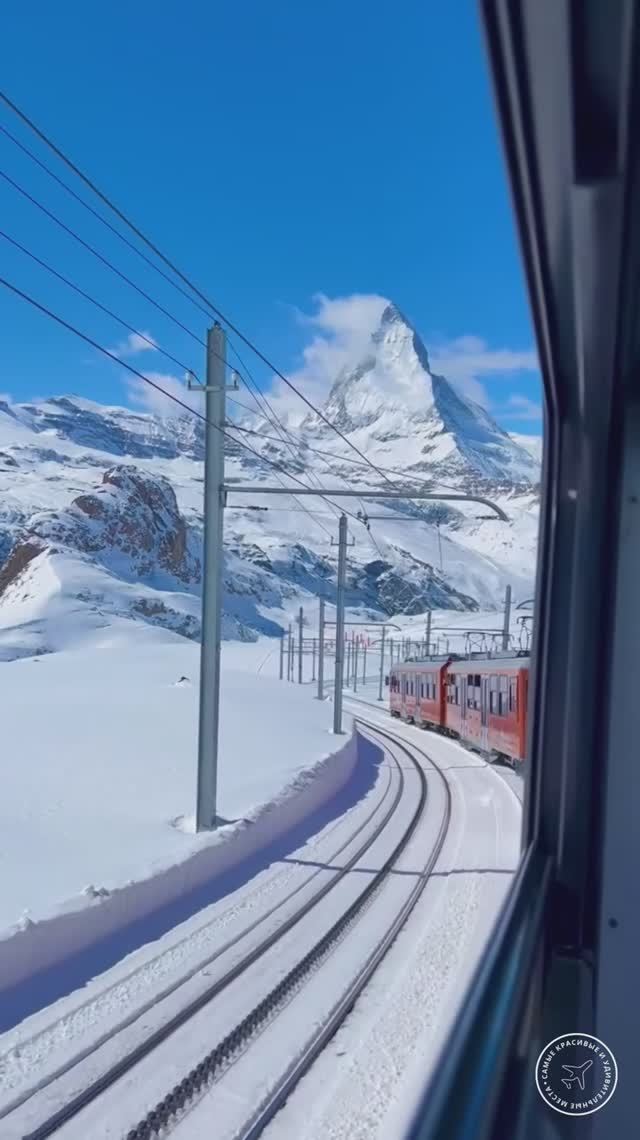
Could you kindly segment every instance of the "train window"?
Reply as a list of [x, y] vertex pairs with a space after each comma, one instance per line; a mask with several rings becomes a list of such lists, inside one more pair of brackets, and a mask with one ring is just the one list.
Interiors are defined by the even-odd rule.
[[517, 677], [510, 678], [509, 701], [509, 711], [513, 712], [517, 711]]
[[505, 676], [501, 676], [500, 679], [499, 706], [499, 715], [506, 716], [508, 712], [508, 690], [509, 678]]
[[490, 713], [496, 716], [499, 712], [498, 689], [498, 677], [493, 674], [490, 678]]

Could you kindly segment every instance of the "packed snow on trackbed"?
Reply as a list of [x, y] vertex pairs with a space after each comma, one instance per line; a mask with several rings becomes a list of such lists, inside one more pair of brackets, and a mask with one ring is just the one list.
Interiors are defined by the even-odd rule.
[[[0, 898], [0, 928], [40, 918], [64, 901], [145, 877], [192, 854], [212, 839], [194, 834], [197, 754], [199, 647], [162, 631], [140, 628], [134, 640], [56, 654], [0, 664], [0, 713], [3, 725], [3, 793], [0, 803], [0, 866], [3, 888]], [[229, 644], [223, 648], [218, 811], [223, 818], [232, 821], [247, 817], [262, 805], [276, 800], [321, 759], [336, 751], [344, 739], [331, 735], [331, 705], [313, 699], [311, 688], [282, 684], [260, 667], [266, 659], [272, 667], [273, 641], [250, 645]]]

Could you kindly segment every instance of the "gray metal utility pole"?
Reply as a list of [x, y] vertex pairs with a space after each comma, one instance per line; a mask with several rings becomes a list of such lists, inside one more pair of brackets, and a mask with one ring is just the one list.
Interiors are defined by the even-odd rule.
[[288, 633], [288, 651], [287, 655], [288, 659], [287, 666], [287, 681], [293, 681], [293, 641], [292, 624], [289, 622]]
[[336, 643], [334, 693], [334, 715], [333, 730], [335, 734], [342, 734], [342, 707], [343, 685], [344, 651], [345, 594], [347, 539], [347, 517], [342, 513], [339, 522], [338, 558], [336, 613]]
[[346, 667], [344, 670], [347, 685], [350, 685], [351, 679], [351, 668], [352, 646], [352, 642], [347, 639], [346, 646]]
[[312, 684], [316, 679], [316, 640], [314, 637], [312, 640], [312, 679], [311, 677]]
[[217, 819], [217, 784], [221, 630], [224, 491], [224, 459], [225, 385], [226, 335], [220, 325], [216, 323], [208, 330], [207, 342], [205, 401], [204, 535], [202, 579], [202, 619], [196, 823], [198, 831], [215, 828]]
[[432, 613], [430, 608], [427, 613], [426, 626], [426, 655], [429, 656], [431, 651], [430, 649], [431, 641], [431, 635]]
[[365, 640], [363, 643], [363, 668], [362, 681], [363, 685], [366, 685], [366, 671], [367, 649], [367, 644]]
[[505, 592], [505, 599], [504, 618], [502, 638], [502, 648], [504, 652], [509, 649], [510, 635], [510, 623], [511, 601], [511, 585], [507, 585]]
[[356, 636], [354, 641], [353, 650], [353, 670], [352, 683], [353, 691], [357, 692], [357, 684], [358, 676], [357, 678], [358, 666], [358, 640]]
[[279, 668], [279, 679], [283, 681], [284, 669], [284, 639], [285, 635], [283, 630], [280, 639]]
[[324, 653], [325, 615], [325, 601], [321, 597], [319, 605], [318, 655], [318, 680], [317, 699], [324, 700]]
[[303, 624], [304, 620], [303, 609], [302, 605], [299, 609], [299, 615], [298, 620], [299, 624], [298, 643], [298, 683], [302, 685], [303, 677]]
[[385, 650], [386, 628], [383, 624], [382, 631], [380, 664], [379, 677], [379, 689], [378, 700], [383, 701], [383, 689], [385, 660]]

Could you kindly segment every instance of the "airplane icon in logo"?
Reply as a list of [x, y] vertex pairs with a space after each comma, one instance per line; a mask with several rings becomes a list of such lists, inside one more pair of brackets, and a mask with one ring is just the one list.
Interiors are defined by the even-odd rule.
[[564, 1064], [562, 1068], [573, 1075], [568, 1078], [562, 1078], [562, 1082], [569, 1090], [573, 1082], [577, 1082], [581, 1091], [584, 1091], [585, 1085], [585, 1076], [586, 1072], [593, 1064], [593, 1060], [589, 1059], [580, 1066]]

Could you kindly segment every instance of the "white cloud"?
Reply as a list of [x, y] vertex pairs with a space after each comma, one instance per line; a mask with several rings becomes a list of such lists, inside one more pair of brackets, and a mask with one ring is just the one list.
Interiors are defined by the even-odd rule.
[[127, 377], [126, 381], [128, 394], [131, 403], [144, 410], [166, 418], [174, 418], [184, 414], [186, 410], [177, 404], [176, 399], [191, 408], [204, 414], [204, 399], [202, 394], [188, 389], [186, 380], [181, 380], [172, 375], [155, 372], [145, 372], [150, 384], [137, 377]]
[[538, 372], [537, 354], [532, 350], [515, 350], [507, 348], [494, 348], [481, 338], [469, 335], [438, 344], [429, 350], [430, 365], [433, 371], [443, 375], [449, 380], [465, 395], [486, 407], [489, 403], [489, 398], [481, 377], [513, 376], [516, 372]]
[[141, 333], [135, 332], [130, 333], [126, 339], [110, 349], [109, 351], [115, 355], [124, 357], [134, 355], [147, 351], [155, 351], [157, 348], [157, 343], [149, 332], [145, 331]]
[[[315, 405], [320, 406], [326, 398], [331, 386], [343, 368], [355, 366], [364, 356], [388, 300], [378, 294], [358, 294], [332, 298], [319, 292], [313, 299], [314, 311], [309, 315], [295, 309], [297, 322], [310, 331], [310, 339], [302, 354], [302, 365], [288, 377]], [[520, 373], [538, 373], [538, 363], [535, 351], [492, 346], [476, 335], [464, 335], [426, 345], [432, 371], [445, 376], [464, 395], [488, 408], [491, 403], [484, 381], [511, 378]], [[279, 415], [287, 418], [292, 427], [308, 413], [306, 407], [281, 381], [274, 380], [270, 396]], [[532, 411], [521, 407], [513, 412], [523, 416], [525, 411]]]
[[[302, 367], [289, 375], [289, 380], [317, 405], [324, 401], [336, 377], [344, 367], [356, 364], [365, 353], [371, 337], [388, 302], [385, 298], [374, 294], [355, 294], [346, 297], [330, 298], [320, 293], [313, 298], [317, 310], [310, 315], [297, 311], [298, 323], [317, 331], [303, 351]], [[280, 416], [286, 415], [291, 422], [302, 419], [309, 409], [280, 381], [275, 380], [270, 395]]]

